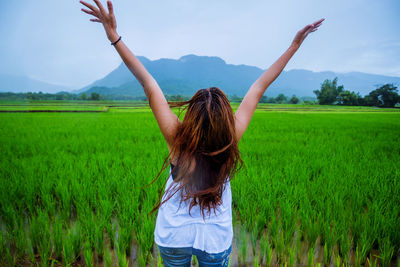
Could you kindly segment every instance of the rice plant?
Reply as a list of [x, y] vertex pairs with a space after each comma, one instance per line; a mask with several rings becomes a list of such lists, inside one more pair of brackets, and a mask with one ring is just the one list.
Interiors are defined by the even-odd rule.
[[[350, 266], [352, 258], [361, 264], [389, 266], [397, 260], [400, 247], [400, 199], [393, 196], [400, 196], [400, 142], [400, 112], [396, 110], [379, 110], [357, 107], [324, 107], [330, 112], [321, 112], [317, 106], [288, 112], [282, 110], [282, 106], [260, 104], [239, 146], [245, 166], [231, 182], [233, 227], [241, 230], [234, 235], [241, 264], [290, 265], [297, 264], [311, 266], [327, 264]], [[125, 266], [128, 262], [126, 256], [131, 253], [133, 244], [138, 245], [138, 256], [134, 264], [147, 265], [155, 262], [153, 253], [155, 216], [146, 217], [157, 199], [168, 170], [164, 171], [159, 180], [148, 188], [140, 189], [155, 177], [168, 150], [152, 114], [145, 103], [122, 102], [123, 109], [113, 107], [102, 113], [0, 113], [0, 128], [0, 219], [1, 223], [0, 248], [0, 266], [17, 265], [27, 261], [31, 266], [41, 263], [69, 266], [82, 262], [89, 257], [88, 243], [96, 261]], [[37, 103], [36, 109], [64, 109], [66, 105], [51, 103]], [[101, 102], [92, 107], [71, 103], [71, 108], [103, 110], [106, 103]], [[322, 246], [324, 257], [315, 254]], [[300, 257], [305, 249], [308, 255], [307, 260]], [[378, 262], [371, 252], [378, 254]], [[115, 251], [118, 257], [111, 257]]]

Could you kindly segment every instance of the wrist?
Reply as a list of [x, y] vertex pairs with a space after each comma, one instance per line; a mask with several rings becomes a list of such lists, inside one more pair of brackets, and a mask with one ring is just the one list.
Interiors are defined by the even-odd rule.
[[110, 33], [107, 33], [108, 40], [112, 43], [113, 43], [118, 40], [120, 36], [118, 34], [116, 31], [114, 31]]

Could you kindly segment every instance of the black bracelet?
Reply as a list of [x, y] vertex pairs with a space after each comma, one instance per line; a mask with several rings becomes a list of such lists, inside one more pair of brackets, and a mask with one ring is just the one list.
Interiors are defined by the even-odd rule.
[[113, 46], [114, 46], [120, 41], [122, 37], [120, 36], [118, 40], [110, 44]]

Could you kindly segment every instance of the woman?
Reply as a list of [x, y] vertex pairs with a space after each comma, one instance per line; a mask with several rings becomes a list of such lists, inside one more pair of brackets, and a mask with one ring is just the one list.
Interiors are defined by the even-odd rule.
[[159, 209], [156, 222], [155, 241], [159, 248], [165, 266], [190, 266], [192, 255], [196, 255], [200, 266], [227, 266], [233, 237], [230, 180], [242, 162], [238, 150], [238, 143], [247, 128], [260, 99], [268, 87], [278, 76], [309, 33], [316, 31], [324, 19], [319, 20], [306, 26], [298, 32], [290, 46], [278, 60], [255, 81], [248, 91], [234, 115], [227, 98], [221, 90], [214, 87], [199, 90], [189, 101], [174, 104], [178, 106], [186, 106], [187, 110], [182, 123], [172, 111], [158, 84], [141, 63], [122, 41], [116, 30], [117, 26], [111, 1], [107, 2], [108, 11], [103, 7], [99, 0], [94, 0], [95, 5], [80, 1], [87, 9], [81, 10], [95, 17], [90, 21], [102, 23], [108, 38], [119, 54], [128, 68], [142, 85], [152, 110], [168, 146], [169, 153], [160, 172], [153, 182], [158, 178], [162, 170], [171, 164], [170, 176], [166, 183], [165, 191], [152, 211]]

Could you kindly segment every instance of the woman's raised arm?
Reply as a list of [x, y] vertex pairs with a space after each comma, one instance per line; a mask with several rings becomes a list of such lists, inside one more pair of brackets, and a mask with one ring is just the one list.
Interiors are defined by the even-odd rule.
[[247, 128], [258, 104], [261, 98], [269, 86], [280, 74], [288, 62], [298, 49], [309, 33], [316, 31], [323, 21], [325, 19], [322, 19], [306, 26], [297, 33], [292, 43], [288, 49], [253, 83], [241, 103], [235, 114], [236, 124], [235, 122], [237, 140], [239, 141]]
[[108, 11], [103, 7], [99, 0], [93, 0], [96, 6], [83, 1], [79, 2], [89, 9], [81, 9], [86, 13], [95, 17], [89, 20], [91, 21], [100, 23], [103, 25], [108, 38], [112, 43], [117, 42], [114, 46], [128, 68], [140, 83], [141, 84], [148, 99], [149, 103], [163, 135], [167, 142], [169, 149], [172, 144], [172, 139], [180, 122], [179, 118], [172, 112], [164, 95], [158, 84], [152, 76], [141, 63], [120, 38], [116, 30], [117, 26], [111, 1], [107, 1]]

